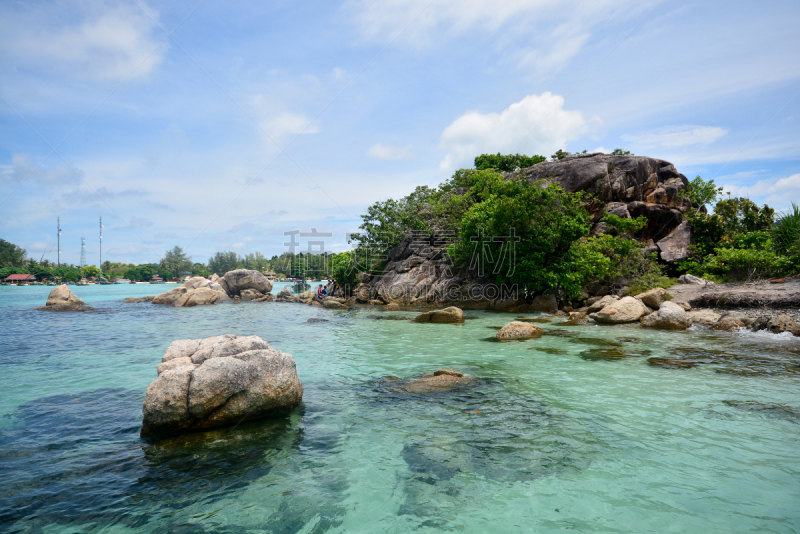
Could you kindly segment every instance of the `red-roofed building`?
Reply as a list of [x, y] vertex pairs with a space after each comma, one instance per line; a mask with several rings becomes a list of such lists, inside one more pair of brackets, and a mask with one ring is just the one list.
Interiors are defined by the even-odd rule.
[[23, 283], [34, 282], [36, 281], [36, 277], [34, 275], [26, 274], [13, 274], [5, 278], [5, 282], [17, 284]]

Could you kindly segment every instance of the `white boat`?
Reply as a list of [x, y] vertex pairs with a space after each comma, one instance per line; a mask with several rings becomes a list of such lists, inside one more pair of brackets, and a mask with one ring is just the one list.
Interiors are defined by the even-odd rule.
[[115, 284], [130, 284], [130, 280], [126, 279], [122, 278], [124, 279], [117, 279], [115, 282]]

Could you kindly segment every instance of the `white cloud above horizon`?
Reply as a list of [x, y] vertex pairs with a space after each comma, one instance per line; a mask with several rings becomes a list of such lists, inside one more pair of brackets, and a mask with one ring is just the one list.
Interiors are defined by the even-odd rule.
[[716, 126], [706, 126], [682, 125], [680, 126], [670, 126], [636, 135], [623, 135], [621, 139], [645, 147], [666, 147], [671, 148], [692, 146], [697, 145], [704, 146], [723, 138], [729, 130]]
[[410, 159], [414, 157], [411, 144], [406, 145], [405, 147], [399, 147], [377, 143], [370, 148], [366, 153], [367, 156], [375, 159], [388, 160], [397, 160]]
[[47, 17], [42, 17], [40, 11], [33, 5], [20, 9], [21, 4], [8, 3], [0, 11], [0, 49], [4, 63], [10, 63], [21, 69], [38, 68], [51, 73], [55, 71], [67, 76], [93, 80], [106, 80], [119, 81], [129, 77], [134, 79], [147, 76], [162, 60], [169, 46], [154, 21], [158, 21], [158, 12], [146, 6], [147, 14], [137, 6], [118, 2], [105, 2], [89, 3], [73, 1], [51, 5]]
[[602, 123], [599, 117], [585, 118], [581, 112], [564, 110], [564, 97], [546, 92], [540, 95], [529, 95], [500, 112], [481, 113], [476, 111], [466, 113], [447, 126], [441, 135], [440, 147], [448, 151], [439, 167], [441, 171], [449, 171], [460, 165], [471, 164], [473, 157], [483, 153], [519, 153], [549, 155], [559, 149], [564, 149], [570, 143], [596, 131]]

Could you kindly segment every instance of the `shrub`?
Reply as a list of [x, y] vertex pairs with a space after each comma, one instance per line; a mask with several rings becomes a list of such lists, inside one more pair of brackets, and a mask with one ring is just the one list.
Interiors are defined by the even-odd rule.
[[546, 157], [537, 155], [529, 156], [517, 154], [511, 155], [502, 155], [498, 153], [494, 155], [490, 154], [484, 154], [477, 156], [474, 160], [475, 169], [480, 170], [495, 169], [504, 172], [512, 172], [518, 169], [524, 169], [541, 162], [546, 161]]
[[343, 252], [329, 256], [329, 267], [332, 278], [347, 292], [355, 288], [357, 272], [354, 257], [354, 252]]
[[607, 235], [601, 235], [596, 237], [583, 239], [573, 245], [569, 255], [574, 263], [575, 283], [580, 287], [588, 285], [593, 282], [598, 282], [604, 285], [611, 285], [616, 281], [629, 285], [628, 293], [637, 294], [655, 287], [669, 287], [673, 283], [664, 274], [657, 260], [657, 254], [644, 255], [642, 252], [643, 246], [634, 240], [623, 237]]
[[782, 214], [772, 229], [772, 242], [775, 251], [780, 254], [788, 254], [794, 251], [795, 255], [800, 248], [800, 206], [792, 201], [792, 208], [787, 212]]
[[458, 240], [449, 250], [453, 258], [463, 265], [472, 265], [484, 259], [494, 260], [485, 274], [499, 283], [518, 283], [532, 290], [538, 290], [553, 287], [562, 287], [573, 297], [581, 287], [575, 287], [571, 273], [572, 263], [566, 256], [573, 242], [589, 232], [589, 216], [581, 205], [582, 195], [568, 194], [557, 185], [532, 184], [518, 176], [505, 180], [501, 175], [484, 175], [475, 181], [470, 192], [478, 201], [467, 210], [460, 224]]

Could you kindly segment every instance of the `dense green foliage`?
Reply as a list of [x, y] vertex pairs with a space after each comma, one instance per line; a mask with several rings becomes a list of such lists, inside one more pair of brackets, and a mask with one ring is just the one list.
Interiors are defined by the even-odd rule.
[[[181, 247], [175, 246], [170, 250], [166, 251], [165, 255], [160, 262], [160, 271], [162, 270], [166, 273], [168, 278], [178, 278], [185, 274], [191, 273], [193, 265], [190, 257], [185, 253]], [[159, 276], [165, 277], [159, 271]]]
[[706, 213], [698, 209], [705, 204], [713, 204], [722, 192], [711, 180], [706, 182], [698, 175], [691, 183], [685, 194], [696, 208], [686, 215], [692, 227], [695, 242], [690, 259], [679, 263], [680, 270], [719, 281], [781, 276], [800, 272], [800, 250], [791, 247], [792, 237], [800, 227], [800, 214], [797, 208], [781, 217], [778, 223], [774, 223], [774, 210], [766, 205], [760, 207], [749, 199], [733, 197], [721, 200], [715, 203], [713, 213]]
[[573, 266], [567, 254], [573, 242], [589, 232], [589, 216], [582, 207], [580, 195], [569, 195], [556, 185], [532, 184], [523, 178], [504, 179], [499, 173], [490, 174], [474, 174], [475, 181], [465, 194], [474, 197], [475, 201], [464, 214], [458, 229], [458, 239], [450, 251], [455, 260], [465, 265], [493, 260], [485, 274], [499, 283], [521, 284], [533, 290], [562, 287], [572, 293], [581, 290], [574, 287], [572, 274]]
[[615, 148], [611, 153], [613, 155], [628, 156], [632, 156], [635, 154], [633, 154], [629, 151], [624, 150], [620, 148]]
[[127, 269], [124, 274], [124, 278], [131, 280], [140, 281], [146, 282], [151, 280], [156, 272], [152, 265], [142, 265], [134, 267]]
[[793, 202], [790, 210], [779, 217], [772, 230], [772, 238], [774, 250], [780, 254], [800, 255], [800, 205]]
[[2, 239], [0, 239], [0, 267], [22, 267], [26, 254], [27, 254], [26, 250], [20, 247]]
[[355, 252], [344, 252], [332, 255], [329, 258], [330, 277], [336, 281], [345, 291], [352, 290], [357, 284], [356, 279], [358, 273], [356, 269]]
[[518, 154], [510, 155], [504, 155], [498, 154], [482, 154], [474, 159], [474, 163], [475, 169], [480, 170], [495, 169], [504, 172], [512, 172], [521, 169], [527, 168], [541, 162], [546, 161], [546, 157], [537, 155], [533, 156], [527, 156]]

